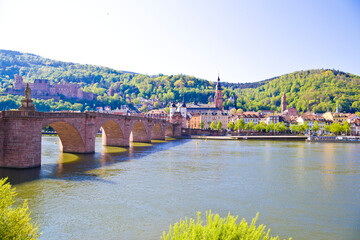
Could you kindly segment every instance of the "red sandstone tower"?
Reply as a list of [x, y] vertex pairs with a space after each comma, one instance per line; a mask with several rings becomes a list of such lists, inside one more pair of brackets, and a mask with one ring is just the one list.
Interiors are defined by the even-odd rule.
[[216, 86], [215, 97], [215, 107], [222, 111], [223, 109], [223, 102], [222, 91], [220, 83], [220, 79], [218, 75], [218, 81]]
[[282, 101], [281, 105], [282, 103], [281, 110], [282, 108], [282, 113], [284, 113], [284, 112], [287, 108], [286, 97], [285, 92], [282, 97]]

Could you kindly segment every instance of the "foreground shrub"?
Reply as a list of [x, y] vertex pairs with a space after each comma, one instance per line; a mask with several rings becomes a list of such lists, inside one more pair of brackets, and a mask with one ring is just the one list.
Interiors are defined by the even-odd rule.
[[30, 212], [26, 201], [21, 205], [16, 208], [11, 206], [14, 204], [15, 200], [16, 193], [9, 183], [5, 183], [7, 179], [0, 179], [0, 240], [10, 240], [17, 239], [22, 240], [37, 239], [40, 235], [38, 232], [38, 225], [30, 222]]
[[265, 231], [266, 226], [262, 225], [256, 227], [256, 222], [258, 218], [258, 213], [252, 221], [250, 225], [244, 219], [238, 224], [236, 223], [238, 216], [234, 217], [228, 214], [227, 218], [221, 218], [218, 214], [214, 215], [210, 211], [206, 211], [206, 224], [202, 225], [201, 215], [199, 211], [197, 214], [196, 224], [194, 219], [190, 218], [190, 221], [186, 218], [175, 224], [169, 227], [169, 233], [163, 232], [162, 239], [167, 240], [216, 240], [239, 240], [243, 239], [250, 240], [279, 240], [279, 236], [273, 237], [269, 236], [270, 230]]

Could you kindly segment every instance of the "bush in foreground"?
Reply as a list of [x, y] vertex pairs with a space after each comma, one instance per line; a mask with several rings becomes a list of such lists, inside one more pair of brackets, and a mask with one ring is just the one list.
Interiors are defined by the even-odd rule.
[[38, 225], [31, 223], [30, 212], [26, 201], [21, 205], [16, 208], [12, 206], [14, 204], [15, 200], [16, 193], [14, 188], [11, 188], [11, 185], [9, 183], [5, 183], [7, 179], [0, 179], [0, 240], [11, 240], [15, 239], [28, 240], [38, 239], [40, 235], [38, 232]]
[[239, 240], [243, 239], [252, 240], [280, 240], [278, 236], [275, 237], [269, 236], [270, 230], [265, 231], [266, 226], [262, 225], [256, 227], [256, 222], [259, 214], [253, 219], [250, 225], [244, 219], [238, 224], [236, 223], [238, 216], [235, 217], [228, 214], [227, 218], [221, 218], [218, 214], [214, 215], [210, 211], [206, 211], [206, 224], [202, 225], [201, 215], [199, 211], [197, 214], [197, 218], [196, 222], [193, 218], [182, 220], [180, 218], [180, 222], [174, 224], [174, 227], [170, 226], [167, 235], [164, 231], [163, 234], [162, 239], [167, 240], [213, 240], [213, 239], [220, 240]]

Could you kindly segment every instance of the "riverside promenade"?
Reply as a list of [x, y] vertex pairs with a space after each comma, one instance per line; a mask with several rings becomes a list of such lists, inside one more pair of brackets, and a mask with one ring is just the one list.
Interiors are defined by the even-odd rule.
[[178, 138], [202, 139], [205, 140], [269, 140], [288, 141], [304, 141], [308, 138], [307, 136], [291, 135], [277, 135], [271, 136], [273, 135], [267, 135], [239, 136], [200, 136], [193, 135], [189, 136], [185, 136], [177, 137]]

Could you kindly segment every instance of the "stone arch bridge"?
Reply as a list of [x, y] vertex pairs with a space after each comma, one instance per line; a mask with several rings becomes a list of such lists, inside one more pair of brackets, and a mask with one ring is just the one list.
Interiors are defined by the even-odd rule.
[[138, 117], [134, 116], [126, 116], [92, 112], [79, 113], [71, 112], [47, 112], [25, 111], [2, 111], [0, 114], [0, 167], [23, 168], [37, 167], [41, 165], [41, 143], [42, 129], [49, 125], [55, 130], [60, 139], [60, 151], [75, 153], [91, 153], [95, 152], [95, 138], [100, 128], [103, 128], [102, 141], [103, 145], [110, 146], [117, 146], [128, 147], [130, 141], [139, 142], [151, 142], [151, 139], [164, 140], [166, 136], [181, 136], [181, 126], [162, 120]]

